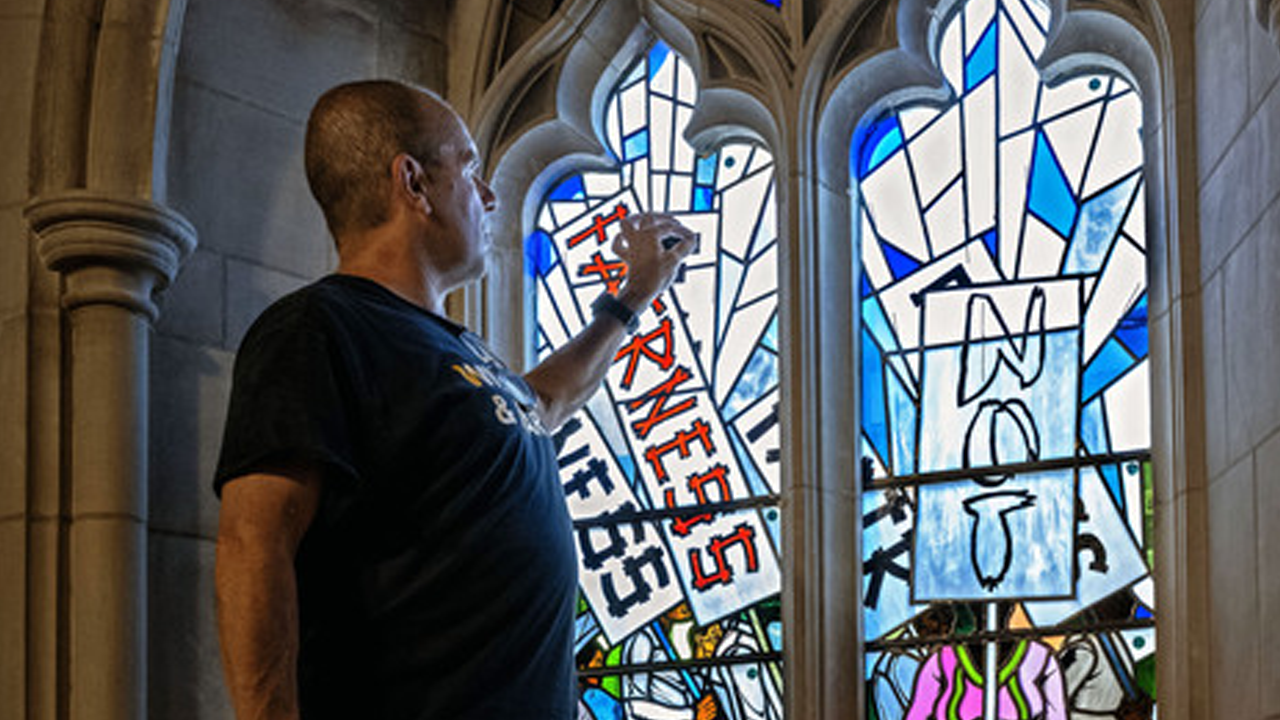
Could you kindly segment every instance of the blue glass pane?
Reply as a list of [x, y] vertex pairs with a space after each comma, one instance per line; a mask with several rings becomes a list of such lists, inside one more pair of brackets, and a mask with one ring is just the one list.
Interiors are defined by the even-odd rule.
[[872, 297], [863, 300], [861, 304], [861, 313], [864, 326], [872, 335], [880, 346], [888, 351], [898, 350], [898, 345], [892, 329], [879, 298]]
[[1028, 209], [1064, 237], [1069, 237], [1074, 224], [1078, 208], [1065, 176], [1043, 132], [1037, 134], [1030, 179]]
[[997, 230], [993, 229], [982, 235], [982, 240], [988, 251], [993, 262], [999, 261], [999, 242]]
[[874, 292], [871, 282], [865, 271], [860, 273], [860, 297], [866, 298]]
[[1081, 397], [1086, 401], [1130, 369], [1136, 362], [1135, 358], [1126, 351], [1119, 343], [1112, 339], [1105, 344], [1084, 370], [1081, 391]]
[[1141, 298], [1119, 323], [1114, 336], [1136, 357], [1141, 359], [1147, 356], [1148, 352], [1147, 305], [1147, 297], [1145, 293]]
[[1125, 497], [1121, 479], [1119, 466], [1115, 465], [1105, 465], [1100, 468], [1103, 476], [1104, 483], [1113, 501], [1118, 509], [1123, 513], [1125, 506]]
[[1137, 186], [1139, 177], [1135, 174], [1127, 180], [1085, 202], [1081, 208], [1079, 221], [1073, 234], [1064, 269], [1068, 273], [1096, 273], [1102, 266], [1118, 233], [1133, 193]]
[[647, 129], [635, 133], [624, 140], [624, 161], [630, 162], [648, 154], [649, 148], [649, 133]]
[[863, 331], [862, 344], [862, 427], [875, 451], [882, 458], [889, 458], [888, 424], [886, 416], [885, 371], [881, 351], [868, 331]]
[[648, 77], [652, 80], [659, 71], [666, 60], [670, 52], [669, 48], [665, 43], [657, 42], [651, 49], [648, 56]]
[[541, 230], [536, 230], [526, 238], [524, 247], [526, 260], [525, 265], [526, 273], [533, 277], [543, 277], [556, 264], [556, 256], [553, 244], [549, 235]]
[[699, 186], [695, 186], [693, 200], [693, 210], [696, 212], [709, 211], [713, 209], [714, 203], [714, 192], [711, 187]]
[[775, 314], [761, 342], [763, 346], [775, 352], [778, 351], [777, 335], [778, 329], [778, 321]]
[[571, 176], [552, 189], [548, 196], [548, 200], [559, 201], [580, 200], [585, 197], [585, 192], [581, 176], [576, 174]]
[[858, 179], [864, 178], [874, 170], [903, 145], [903, 136], [897, 116], [891, 115], [874, 123], [865, 133], [861, 140], [855, 139], [854, 147], [859, 148], [856, 164]]
[[997, 24], [993, 21], [988, 26], [979, 42], [965, 64], [965, 88], [967, 92], [995, 73], [997, 54]]
[[698, 158], [696, 168], [696, 175], [695, 179], [697, 184], [702, 185], [715, 186], [716, 170], [718, 166], [718, 153], [711, 154]]
[[921, 262], [888, 243], [881, 243], [885, 258], [895, 279], [900, 279], [913, 273], [920, 268]]

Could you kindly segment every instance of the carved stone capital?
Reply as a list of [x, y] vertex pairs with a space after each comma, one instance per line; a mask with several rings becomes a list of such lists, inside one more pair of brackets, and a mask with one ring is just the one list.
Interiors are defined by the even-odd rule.
[[1280, 45], [1280, 0], [1255, 0], [1258, 20], [1264, 27], [1268, 29], [1275, 41]]
[[112, 197], [91, 191], [77, 189], [31, 199], [24, 209], [25, 220], [38, 238], [37, 251], [48, 268], [64, 275], [67, 281], [62, 303], [69, 310], [92, 304], [118, 305], [143, 315], [153, 322], [159, 315], [152, 294], [171, 283], [181, 263], [196, 247], [196, 231], [188, 221], [172, 209], [143, 199]]

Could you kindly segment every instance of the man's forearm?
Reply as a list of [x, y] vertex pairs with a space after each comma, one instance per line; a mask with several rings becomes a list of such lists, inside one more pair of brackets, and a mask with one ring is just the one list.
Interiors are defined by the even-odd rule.
[[625, 327], [617, 320], [609, 316], [597, 316], [573, 338], [527, 374], [525, 378], [541, 399], [542, 422], [550, 429], [557, 428], [585, 404], [600, 386], [626, 336]]
[[216, 569], [217, 609], [224, 670], [238, 720], [294, 720], [298, 718], [296, 665], [298, 648], [297, 594], [292, 555], [286, 549], [265, 547], [221, 537], [218, 543]]

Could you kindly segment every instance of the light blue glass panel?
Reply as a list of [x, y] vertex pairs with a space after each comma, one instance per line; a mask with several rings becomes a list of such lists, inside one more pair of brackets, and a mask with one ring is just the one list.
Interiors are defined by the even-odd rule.
[[967, 481], [922, 486], [919, 490], [913, 574], [914, 600], [942, 600], [1065, 597], [1072, 593], [1072, 548], [1074, 540], [1074, 478], [1071, 469], [1013, 476], [994, 488]]
[[1094, 273], [1100, 269], [1117, 235], [1139, 179], [1138, 174], [1134, 175], [1107, 191], [1085, 202], [1081, 208], [1079, 222], [1075, 229], [1064, 265], [1064, 273]]
[[[1079, 557], [1080, 575], [1075, 584], [1075, 595], [1072, 599], [1026, 603], [1027, 613], [1037, 625], [1053, 625], [1147, 575], [1149, 571], [1140, 549], [1106, 486], [1104, 479], [1094, 467], [1081, 470], [1079, 496], [1082, 512], [1077, 533], [1081, 540]], [[1137, 482], [1138, 469], [1131, 471], [1127, 468], [1120, 470]]]
[[636, 133], [628, 137], [624, 141], [624, 147], [623, 160], [630, 162], [648, 154], [649, 148], [649, 132], [647, 129]]

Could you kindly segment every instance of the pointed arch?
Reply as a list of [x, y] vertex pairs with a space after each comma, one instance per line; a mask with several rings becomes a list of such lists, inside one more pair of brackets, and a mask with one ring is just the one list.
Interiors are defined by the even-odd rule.
[[[1142, 95], [1142, 158], [1148, 190], [1141, 213], [1147, 230], [1152, 373], [1154, 485], [1158, 512], [1168, 513], [1158, 524], [1155, 577], [1162, 610], [1159, 640], [1163, 648], [1178, 648], [1159, 667], [1162, 716], [1192, 717], [1203, 702], [1188, 686], [1203, 688], [1204, 671], [1187, 668], [1186, 652], [1207, 652], [1207, 635], [1185, 621], [1187, 611], [1202, 612], [1206, 570], [1187, 546], [1204, 517], [1204, 502], [1179, 498], [1204, 482], [1204, 457], [1193, 437], [1203, 418], [1197, 373], [1185, 370], [1184, 363], [1198, 364], [1198, 306], [1184, 302], [1181, 276], [1197, 251], [1179, 241], [1179, 228], [1186, 225], [1176, 206], [1180, 193], [1170, 169], [1180, 166], [1173, 140], [1173, 50], [1158, 8], [1153, 3], [1105, 2], [1081, 10], [1056, 1], [1050, 7], [1053, 20], [1038, 68], [1044, 80], [1054, 85], [1085, 72], [1106, 72], [1123, 78]], [[850, 226], [858, 195], [850, 183], [849, 146], [852, 137], [876, 132], [870, 123], [908, 100], [939, 103], [947, 101], [937, 63], [937, 32], [955, 3], [902, 2], [864, 3], [842, 31], [821, 40], [817, 47], [826, 49], [825, 63], [811, 67], [806, 81], [818, 107], [815, 160], [820, 186], [836, 190], [815, 205], [819, 235], [852, 245], [859, 229]], [[858, 30], [859, 19], [891, 16], [896, 34]], [[842, 41], [856, 31], [875, 40], [852, 49]], [[838, 278], [856, 293], [857, 278]], [[861, 118], [855, 128], [848, 119]]]

